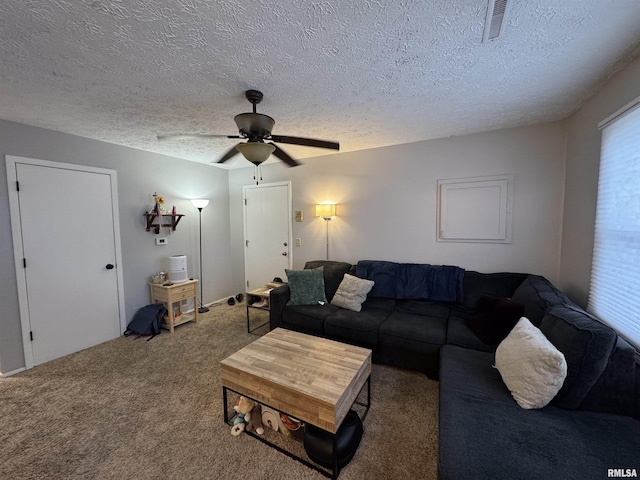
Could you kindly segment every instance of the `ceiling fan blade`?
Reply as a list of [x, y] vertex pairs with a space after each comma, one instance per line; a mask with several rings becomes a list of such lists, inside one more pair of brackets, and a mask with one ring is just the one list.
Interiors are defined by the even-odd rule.
[[205, 134], [158, 134], [157, 137], [158, 140], [183, 139], [187, 139], [220, 138], [244, 138], [238, 135], [227, 135]]
[[223, 163], [225, 162], [234, 156], [240, 153], [236, 147], [241, 143], [238, 143], [224, 154], [221, 159], [216, 162], [219, 163]]
[[275, 149], [272, 154], [281, 160], [285, 163], [290, 167], [294, 167], [300, 165], [300, 163], [295, 160], [291, 157], [285, 152], [276, 145], [274, 144]]
[[316, 139], [305, 138], [288, 136], [276, 135], [271, 135], [269, 139], [275, 142], [299, 145], [306, 146], [339, 150], [340, 147], [338, 142], [325, 141]]

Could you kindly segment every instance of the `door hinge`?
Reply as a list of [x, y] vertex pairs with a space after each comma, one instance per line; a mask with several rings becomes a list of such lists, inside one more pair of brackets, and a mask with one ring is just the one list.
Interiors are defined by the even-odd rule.
[[26, 268], [27, 264], [26, 262], [26, 258], [23, 258], [23, 268]]
[[20, 181], [16, 181], [16, 187], [17, 191], [20, 191], [19, 182]]
[[33, 341], [34, 340], [33, 333], [34, 332], [30, 331], [30, 341]]
[[249, 287], [249, 281], [248, 280], [246, 281], [247, 287]]
[[249, 240], [245, 240], [245, 245], [247, 248], [249, 244]]
[[245, 207], [247, 204], [247, 200], [245, 197], [244, 202]]

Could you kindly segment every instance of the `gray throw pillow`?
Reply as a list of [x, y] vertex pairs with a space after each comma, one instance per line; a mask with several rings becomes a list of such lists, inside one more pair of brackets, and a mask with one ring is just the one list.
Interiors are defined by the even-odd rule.
[[327, 302], [325, 294], [323, 271], [323, 266], [315, 269], [293, 270], [285, 269], [285, 273], [287, 277], [290, 289], [290, 298], [286, 305], [317, 305]]
[[357, 312], [361, 311], [361, 305], [366, 299], [367, 295], [375, 284], [374, 281], [363, 279], [347, 274], [345, 274], [343, 279], [338, 288], [331, 302], [331, 304], [339, 307]]

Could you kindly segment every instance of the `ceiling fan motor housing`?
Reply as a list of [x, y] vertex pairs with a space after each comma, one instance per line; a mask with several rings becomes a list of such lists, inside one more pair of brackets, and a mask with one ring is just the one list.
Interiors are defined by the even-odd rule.
[[241, 135], [245, 136], [250, 140], [260, 140], [271, 135], [271, 132], [275, 124], [275, 120], [267, 115], [255, 113], [243, 113], [235, 116], [234, 120]]

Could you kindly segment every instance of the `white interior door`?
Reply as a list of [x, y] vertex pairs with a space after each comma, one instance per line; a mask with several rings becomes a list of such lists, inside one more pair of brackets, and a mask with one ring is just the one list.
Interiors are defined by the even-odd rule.
[[[68, 168], [53, 162], [42, 162], [46, 165], [15, 162], [15, 164], [15, 175], [18, 182], [19, 234], [22, 247], [23, 267], [19, 275], [23, 274], [27, 306], [20, 311], [29, 318], [22, 320], [23, 329], [29, 327], [30, 345], [34, 366], [117, 337], [121, 334], [121, 278], [117, 270], [119, 255], [119, 232], [114, 214], [115, 171], [84, 171], [75, 166]], [[25, 348], [25, 361], [29, 353]]]
[[292, 263], [291, 232], [291, 186], [290, 182], [245, 186], [243, 190], [245, 203], [245, 274], [247, 290], [255, 289], [277, 277], [285, 279], [284, 268], [291, 268]]

